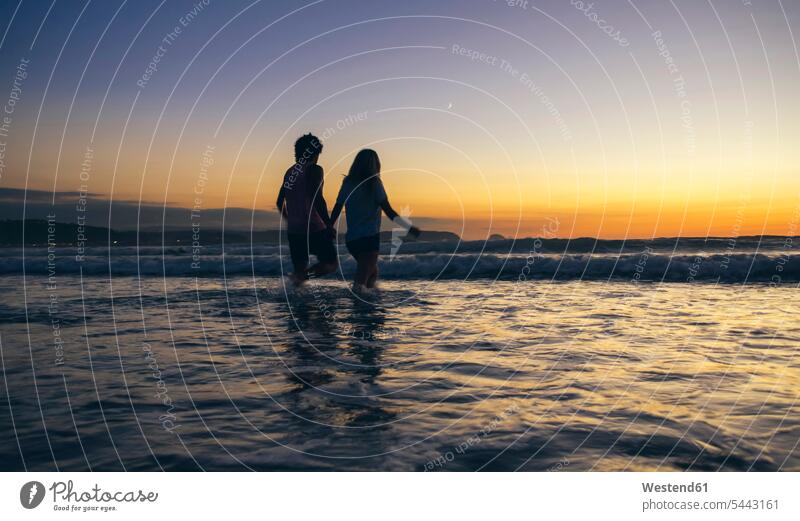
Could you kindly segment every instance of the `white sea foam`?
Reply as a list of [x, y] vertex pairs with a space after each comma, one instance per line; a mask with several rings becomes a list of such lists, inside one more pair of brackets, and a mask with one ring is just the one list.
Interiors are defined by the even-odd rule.
[[[759, 253], [699, 253], [695, 252], [597, 253], [485, 253], [479, 252], [453, 253], [449, 251], [432, 251], [397, 255], [392, 262], [380, 262], [381, 277], [388, 279], [431, 279], [570, 280], [581, 279], [594, 280], [611, 279], [635, 281], [695, 282], [699, 281], [791, 283], [800, 281], [800, 256], [777, 252]], [[190, 253], [172, 249], [161, 252], [154, 248], [136, 250], [132, 248], [114, 249], [109, 257], [107, 250], [94, 250], [79, 262], [65, 249], [55, 259], [56, 275], [76, 274], [82, 271], [85, 276], [102, 275], [155, 277], [168, 276], [283, 276], [292, 271], [288, 256], [279, 254], [277, 247], [261, 247], [250, 252], [250, 248], [239, 247], [203, 254], [195, 264]], [[39, 250], [25, 249], [25, 272], [29, 275], [46, 275], [48, 257]], [[0, 275], [22, 274], [22, 253], [18, 250], [16, 254], [0, 256]], [[344, 274], [350, 277], [355, 270], [355, 263], [345, 252], [339, 251]], [[433, 249], [444, 250], [444, 244], [436, 244]]]

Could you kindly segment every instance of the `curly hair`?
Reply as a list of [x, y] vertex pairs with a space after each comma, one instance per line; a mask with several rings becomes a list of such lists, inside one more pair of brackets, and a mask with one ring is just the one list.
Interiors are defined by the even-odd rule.
[[294, 147], [295, 157], [296, 161], [307, 160], [317, 156], [322, 152], [323, 146], [319, 139], [311, 133], [307, 133], [296, 140]]

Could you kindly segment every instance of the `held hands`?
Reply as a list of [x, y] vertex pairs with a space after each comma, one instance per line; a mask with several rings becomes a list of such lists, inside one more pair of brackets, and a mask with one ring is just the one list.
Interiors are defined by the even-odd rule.
[[337, 235], [336, 229], [334, 227], [330, 226], [331, 227], [326, 228], [326, 234], [329, 239], [335, 242]]

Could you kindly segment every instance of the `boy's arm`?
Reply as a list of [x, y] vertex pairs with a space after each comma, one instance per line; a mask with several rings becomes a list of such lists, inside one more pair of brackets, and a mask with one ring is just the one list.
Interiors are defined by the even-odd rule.
[[332, 210], [330, 218], [331, 226], [335, 225], [335, 224], [339, 217], [341, 213], [343, 207], [341, 203], [337, 201], [334, 206]]
[[284, 206], [285, 194], [285, 186], [282, 184], [277, 198], [276, 205], [279, 211], [287, 218], [287, 213]]
[[323, 193], [323, 181], [324, 173], [322, 167], [318, 166], [311, 171], [313, 182], [309, 184], [309, 189], [314, 191], [310, 195], [313, 199], [313, 206], [322, 219], [325, 224], [328, 228], [332, 228], [332, 222], [328, 212], [327, 205]]
[[334, 226], [340, 216], [343, 209], [345, 201], [347, 197], [346, 188], [345, 189], [346, 184], [344, 180], [337, 196], [335, 204], [331, 213], [331, 225]]

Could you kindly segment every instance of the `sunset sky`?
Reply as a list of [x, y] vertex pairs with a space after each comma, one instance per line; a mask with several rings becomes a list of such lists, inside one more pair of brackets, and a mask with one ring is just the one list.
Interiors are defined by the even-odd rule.
[[[293, 139], [309, 130], [324, 138], [325, 149], [320, 161], [327, 174], [325, 194], [331, 205], [354, 154], [362, 147], [373, 147], [381, 156], [385, 186], [395, 208], [409, 207], [413, 219], [475, 239], [497, 232], [509, 236], [538, 236], [549, 221], [558, 220], [557, 236], [638, 237], [689, 235], [795, 234], [800, 217], [800, 60], [795, 39], [800, 36], [800, 3], [787, 1], [649, 0], [579, 2], [574, 0], [344, 1], [13, 1], [0, 3], [0, 103], [5, 104], [1, 187], [64, 192], [86, 191], [114, 201], [213, 209], [225, 207], [272, 211], [282, 174], [291, 163]], [[76, 215], [62, 211], [57, 220], [73, 221]]]

